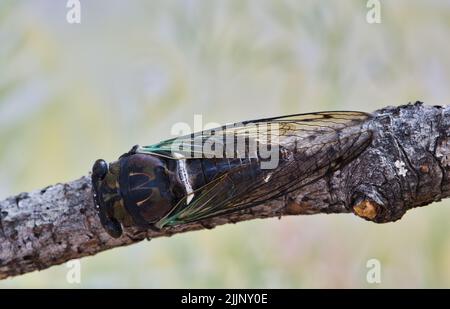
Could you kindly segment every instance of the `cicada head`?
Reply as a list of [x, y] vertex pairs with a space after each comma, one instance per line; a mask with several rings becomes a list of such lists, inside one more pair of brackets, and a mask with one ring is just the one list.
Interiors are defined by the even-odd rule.
[[97, 160], [93, 166], [92, 177], [94, 196], [101, 222], [107, 232], [114, 237], [119, 237], [122, 233], [122, 226], [135, 226], [143, 228], [151, 228], [172, 209], [177, 200], [178, 192], [176, 176], [168, 169], [165, 161], [161, 158], [146, 154], [125, 154], [118, 161], [108, 164], [103, 160]]
[[99, 216], [102, 225], [108, 233], [115, 238], [120, 237], [122, 233], [122, 229], [121, 225], [115, 216], [115, 209], [117, 204], [123, 203], [120, 194], [118, 179], [119, 181], [119, 168], [117, 163], [109, 164], [105, 161], [99, 158], [94, 164], [92, 171], [92, 183], [94, 196], [94, 200]]

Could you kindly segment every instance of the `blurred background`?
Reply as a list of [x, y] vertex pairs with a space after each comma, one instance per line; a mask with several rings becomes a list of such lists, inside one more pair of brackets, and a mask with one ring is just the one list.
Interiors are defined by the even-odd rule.
[[[170, 137], [172, 124], [183, 121], [193, 126], [194, 113], [202, 115], [203, 121], [224, 123], [285, 114], [325, 110], [353, 110], [372, 111], [378, 108], [420, 100], [432, 105], [450, 103], [450, 1], [381, 1], [381, 24], [368, 24], [366, 1], [223, 0], [81, 1], [81, 24], [68, 24], [66, 0], [29, 1], [1, 0], [0, 5], [0, 198], [86, 175], [97, 158], [113, 160], [136, 144], [151, 144]], [[410, 211], [400, 222], [382, 225], [367, 222], [350, 215], [321, 215], [259, 220], [147, 241], [128, 247], [115, 249], [82, 259], [81, 284], [67, 284], [65, 265], [1, 281], [0, 288], [23, 287], [62, 287], [75, 288], [98, 287], [204, 288], [395, 287], [450, 287], [450, 208], [449, 201]], [[381, 284], [368, 284], [366, 262], [373, 257], [381, 261]]]

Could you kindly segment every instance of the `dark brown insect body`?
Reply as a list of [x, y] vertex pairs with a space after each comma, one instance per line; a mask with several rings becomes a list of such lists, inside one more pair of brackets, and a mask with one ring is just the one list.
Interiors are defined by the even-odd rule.
[[[158, 221], [165, 215], [184, 197], [189, 193], [184, 183], [187, 179], [183, 179], [182, 173], [185, 174], [193, 192], [201, 188], [229, 170], [240, 166], [251, 171], [248, 173], [240, 173], [232, 175], [233, 181], [240, 182], [246, 182], [254, 180], [261, 171], [255, 159], [251, 165], [246, 159], [193, 159], [183, 163], [177, 160], [171, 160], [147, 154], [142, 154], [129, 152], [123, 156], [119, 160], [108, 165], [104, 160], [98, 160], [95, 164], [93, 170], [93, 182], [95, 190], [95, 199], [102, 223], [111, 235], [121, 235], [120, 221], [125, 226], [136, 225], [140, 227], [153, 229]], [[180, 163], [184, 165], [180, 168]]]
[[[93, 167], [92, 178], [95, 201], [102, 224], [111, 236], [118, 237], [122, 234], [122, 226], [137, 226], [142, 228], [157, 229], [167, 226], [196, 222], [212, 217], [254, 206], [297, 189], [322, 177], [327, 173], [335, 171], [361, 153], [371, 142], [371, 133], [363, 128], [364, 121], [370, 117], [366, 114], [357, 112], [323, 112], [319, 113], [296, 115], [252, 121], [198, 133], [162, 142], [156, 145], [141, 147], [136, 146], [129, 152], [121, 156], [118, 161], [108, 164], [103, 160], [97, 160]], [[217, 152], [213, 150], [227, 145], [225, 141], [231, 141], [234, 150], [232, 155], [224, 155], [226, 151]], [[264, 167], [267, 155], [260, 146], [270, 147], [270, 160], [277, 164]], [[255, 148], [246, 145], [239, 149], [237, 139], [243, 136], [246, 142], [254, 142]], [[211, 148], [204, 145], [211, 141], [215, 146]], [[189, 142], [188, 147], [181, 147], [185, 142]]]

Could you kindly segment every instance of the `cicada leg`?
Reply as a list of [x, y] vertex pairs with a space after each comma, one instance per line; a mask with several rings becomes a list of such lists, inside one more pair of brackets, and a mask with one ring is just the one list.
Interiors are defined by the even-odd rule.
[[137, 149], [139, 148], [139, 145], [134, 145], [131, 150], [126, 153], [122, 154], [119, 158], [120, 159], [128, 156], [133, 155], [137, 153]]
[[109, 235], [115, 238], [119, 238], [122, 234], [122, 228], [120, 223], [114, 218], [109, 218], [103, 213], [105, 212], [100, 211], [99, 214], [100, 220], [102, 225], [105, 229]]

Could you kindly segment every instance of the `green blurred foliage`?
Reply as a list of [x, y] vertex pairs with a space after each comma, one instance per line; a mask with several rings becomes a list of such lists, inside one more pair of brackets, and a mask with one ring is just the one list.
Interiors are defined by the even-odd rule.
[[[370, 111], [383, 106], [422, 100], [429, 104], [447, 104], [450, 97], [450, 3], [446, 1], [382, 1], [382, 24], [367, 24], [366, 1], [296, 1], [292, 0], [154, 1], [82, 1], [82, 24], [67, 24], [65, 1], [4, 1], [0, 6], [0, 196], [36, 189], [57, 182], [69, 181], [87, 173], [97, 157], [112, 161], [135, 144], [150, 144], [169, 137], [172, 124], [182, 121], [193, 125], [194, 114], [202, 114], [204, 121], [224, 123], [276, 115], [323, 110], [357, 110]], [[73, 285], [66, 283], [67, 268], [63, 265], [0, 282], [0, 287], [174, 287], [370, 287], [450, 287], [450, 235], [448, 202], [410, 211], [399, 223], [375, 225], [349, 215], [325, 215], [259, 220], [144, 242], [130, 247], [114, 249], [82, 260], [82, 283]], [[366, 283], [366, 260], [378, 258], [382, 265], [382, 283], [373, 285]]]

